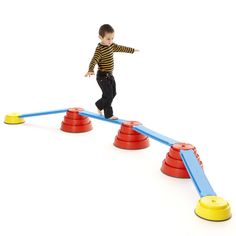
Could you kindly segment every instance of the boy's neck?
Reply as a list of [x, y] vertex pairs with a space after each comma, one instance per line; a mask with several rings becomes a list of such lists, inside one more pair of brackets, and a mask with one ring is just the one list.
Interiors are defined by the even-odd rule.
[[110, 45], [106, 45], [101, 42], [99, 43], [103, 46], [108, 46]]

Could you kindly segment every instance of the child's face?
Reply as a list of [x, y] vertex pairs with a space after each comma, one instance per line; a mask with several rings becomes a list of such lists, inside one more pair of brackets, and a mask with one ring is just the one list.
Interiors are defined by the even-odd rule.
[[106, 46], [110, 46], [113, 42], [114, 37], [114, 33], [105, 33], [104, 37], [99, 36], [99, 37], [101, 40], [101, 44], [105, 45]]

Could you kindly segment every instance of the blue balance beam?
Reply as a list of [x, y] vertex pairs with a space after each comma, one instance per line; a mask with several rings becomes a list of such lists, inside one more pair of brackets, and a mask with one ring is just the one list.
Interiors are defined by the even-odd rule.
[[157, 141], [166, 145], [171, 146], [176, 143], [177, 143], [177, 141], [160, 134], [149, 129], [141, 125], [136, 125], [138, 126], [134, 126], [133, 129], [134, 130], [153, 139]]
[[216, 196], [216, 194], [213, 189], [208, 180], [193, 151], [194, 150], [181, 150], [180, 153], [185, 166], [196, 188], [198, 192], [201, 197], [210, 196]]
[[33, 113], [23, 114], [19, 116], [20, 118], [31, 117], [36, 116], [47, 115], [60, 113], [64, 113], [68, 111], [68, 109], [61, 109], [59, 110], [54, 110], [50, 111], [40, 112]]
[[[141, 125], [136, 125], [138, 126], [133, 126], [133, 130], [134, 130], [151, 138], [169, 146], [171, 146], [176, 143], [178, 142], [174, 140], [158, 133], [151, 130]], [[118, 119], [114, 120], [105, 118], [103, 115], [100, 115], [92, 112], [86, 111], [85, 111], [78, 112], [79, 115], [93, 118], [104, 121], [120, 125], [127, 121], [127, 120], [122, 119]], [[30, 113], [20, 115], [19, 117], [22, 118], [37, 116], [47, 115], [60, 113], [64, 113], [68, 111], [68, 109], [59, 109], [61, 110], [56, 110], [40, 112]]]

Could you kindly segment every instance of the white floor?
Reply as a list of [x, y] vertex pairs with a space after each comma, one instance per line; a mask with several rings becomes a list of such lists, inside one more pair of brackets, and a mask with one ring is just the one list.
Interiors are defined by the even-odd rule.
[[[197, 217], [193, 212], [199, 197], [191, 181], [173, 178], [163, 175], [160, 171], [161, 164], [169, 148], [152, 140], [149, 148], [137, 151], [132, 151], [117, 149], [112, 144], [119, 129], [118, 125], [92, 120], [94, 129], [88, 133], [78, 134], [65, 133], [59, 130], [63, 115], [55, 115], [50, 117], [27, 118], [25, 124], [15, 126], [1, 125], [1, 132], [2, 140], [0, 174], [1, 178], [1, 209], [2, 235], [13, 235], [19, 232], [26, 235], [76, 235], [80, 234], [85, 235], [101, 234], [106, 235], [156, 235], [160, 232], [164, 232], [187, 235], [196, 235], [200, 233], [220, 235], [234, 235], [235, 229], [235, 218], [219, 223], [205, 221]], [[216, 192], [230, 202], [233, 214], [235, 210], [235, 192], [233, 186], [234, 173], [233, 168], [229, 163], [230, 156], [221, 157], [219, 153], [223, 151], [223, 147], [218, 153], [214, 150], [217, 146], [211, 145], [211, 150], [201, 144], [199, 151], [207, 174]]]

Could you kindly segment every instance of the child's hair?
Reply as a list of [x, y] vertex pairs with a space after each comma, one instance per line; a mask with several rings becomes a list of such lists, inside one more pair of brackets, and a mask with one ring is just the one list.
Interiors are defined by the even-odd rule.
[[111, 25], [107, 24], [105, 24], [101, 26], [99, 30], [99, 35], [102, 37], [104, 37], [106, 33], [113, 33], [114, 31], [114, 30]]

